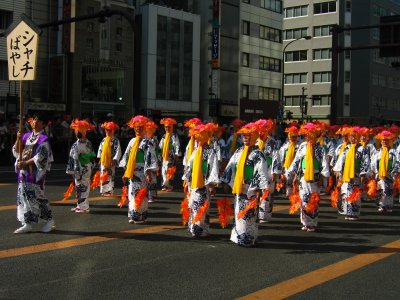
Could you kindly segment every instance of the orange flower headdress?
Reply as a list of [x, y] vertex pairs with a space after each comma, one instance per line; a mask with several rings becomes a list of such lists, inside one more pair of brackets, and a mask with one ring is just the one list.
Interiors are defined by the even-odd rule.
[[265, 135], [270, 135], [273, 131], [275, 128], [275, 124], [273, 120], [271, 119], [266, 119], [268, 120], [262, 119], [260, 119], [255, 122], [255, 123], [259, 128], [260, 134]]
[[158, 127], [156, 123], [150, 120], [146, 123], [145, 127], [146, 125], [146, 130], [148, 135], [150, 136], [148, 137], [152, 137], [157, 129]]
[[237, 128], [241, 128], [243, 125], [244, 127], [245, 121], [238, 119], [237, 119], [233, 121], [232, 120], [231, 125]]
[[394, 137], [398, 137], [400, 134], [400, 127], [395, 125], [392, 125], [389, 129], [389, 131], [393, 133], [396, 136]]
[[94, 130], [95, 126], [92, 124], [88, 123], [88, 121], [75, 119], [71, 124], [70, 127], [74, 130], [76, 135], [79, 131], [84, 137], [86, 136], [86, 132], [89, 131]]
[[102, 128], [109, 130], [113, 130], [114, 131], [119, 129], [119, 127], [116, 123], [112, 122], [105, 122], [101, 125], [101, 129]]
[[296, 126], [292, 126], [287, 128], [286, 127], [285, 132], [288, 133], [288, 136], [298, 136], [299, 132], [299, 130]]
[[383, 131], [379, 133], [379, 134], [375, 136], [376, 139], [381, 140], [394, 140], [396, 137], [393, 133], [387, 130], [383, 130]]
[[204, 124], [200, 124], [190, 129], [189, 136], [193, 137], [201, 144], [205, 144], [207, 143], [210, 136], [211, 128], [211, 127]]
[[202, 124], [202, 121], [198, 118], [194, 118], [190, 119], [186, 121], [185, 120], [184, 126], [189, 128], [193, 128], [197, 126], [198, 125]]
[[165, 125], [163, 126], [173, 125], [177, 124], [176, 120], [172, 118], [163, 118], [162, 120], [161, 118], [160, 124]]
[[311, 138], [312, 140], [316, 140], [320, 135], [320, 129], [315, 124], [311, 123], [307, 123], [307, 124], [301, 126], [301, 127], [298, 133], [301, 135], [304, 135]]
[[257, 139], [259, 136], [260, 127], [254, 122], [252, 122], [245, 125], [240, 129], [237, 132], [237, 133], [242, 134], [251, 134], [251, 140], [250, 144], [253, 145], [255, 144]]
[[148, 118], [141, 115], [138, 115], [134, 117], [133, 116], [131, 120], [127, 122], [127, 125], [132, 128], [134, 128], [136, 126], [145, 126], [148, 121]]

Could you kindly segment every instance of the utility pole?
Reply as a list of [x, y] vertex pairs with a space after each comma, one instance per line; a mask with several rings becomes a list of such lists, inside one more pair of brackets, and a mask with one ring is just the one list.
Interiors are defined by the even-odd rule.
[[300, 104], [301, 114], [301, 123], [303, 123], [304, 119], [304, 112], [305, 96], [305, 90], [307, 90], [307, 88], [306, 87], [302, 87], [302, 95]]

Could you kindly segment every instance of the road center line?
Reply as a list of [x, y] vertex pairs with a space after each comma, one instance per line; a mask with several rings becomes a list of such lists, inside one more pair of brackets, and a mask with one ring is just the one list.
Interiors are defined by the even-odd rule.
[[238, 299], [284, 299], [326, 282], [347, 274], [397, 253], [400, 252], [400, 240], [398, 240], [360, 254], [305, 274], [293, 278], [250, 294]]

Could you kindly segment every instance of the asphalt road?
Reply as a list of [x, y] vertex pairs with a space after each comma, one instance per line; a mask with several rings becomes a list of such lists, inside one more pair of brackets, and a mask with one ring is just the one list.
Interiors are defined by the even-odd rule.
[[[92, 192], [91, 214], [81, 215], [70, 212], [74, 200], [61, 203], [62, 196], [70, 181], [62, 166], [56, 166], [47, 177], [47, 196], [51, 200], [57, 229], [49, 234], [38, 232], [18, 235], [12, 233], [19, 225], [16, 220], [15, 199], [16, 189], [15, 176], [9, 168], [1, 168], [0, 173], [0, 232], [0, 299], [167, 299], [230, 299], [242, 297], [264, 299], [292, 298], [297, 299], [366, 299], [399, 299], [398, 279], [400, 275], [400, 217], [398, 201], [392, 215], [379, 214], [374, 203], [363, 203], [361, 220], [355, 222], [345, 221], [325, 200], [321, 205], [318, 232], [304, 232], [300, 230], [299, 215], [288, 215], [288, 201], [281, 195], [275, 195], [275, 210], [272, 222], [260, 225], [258, 244], [253, 248], [241, 248], [229, 241], [230, 227], [222, 230], [218, 224], [215, 202], [211, 207], [212, 223], [210, 236], [202, 239], [193, 239], [181, 224], [179, 209], [183, 196], [182, 192], [160, 192], [158, 202], [150, 204], [148, 224], [142, 225], [128, 224], [127, 208], [117, 208], [118, 198], [102, 198], [97, 191]], [[115, 194], [120, 195], [120, 181]], [[215, 200], [226, 196], [218, 193]]]

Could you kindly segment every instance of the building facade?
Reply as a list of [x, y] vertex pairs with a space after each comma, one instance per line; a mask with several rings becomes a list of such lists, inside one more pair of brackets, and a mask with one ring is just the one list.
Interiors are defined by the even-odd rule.
[[[314, 119], [329, 120], [331, 108], [332, 44], [331, 25], [336, 24], [346, 27], [352, 27], [379, 24], [381, 15], [389, 15], [400, 14], [400, 7], [398, 1], [384, 0], [350, 1], [304, 0], [284, 1], [283, 27], [284, 31], [284, 47], [296, 39], [301, 38], [288, 46], [284, 54], [285, 71], [284, 96], [285, 110], [293, 112], [294, 118], [301, 118], [302, 114], [300, 107], [303, 98], [307, 106], [307, 114], [303, 116]], [[337, 96], [337, 121], [341, 123], [349, 123], [370, 124], [379, 121], [375, 116], [387, 120], [395, 120], [399, 113], [400, 100], [398, 96], [398, 71], [393, 68], [391, 63], [398, 58], [383, 59], [379, 58], [379, 49], [369, 50], [349, 50], [339, 53], [338, 57]], [[345, 47], [375, 45], [379, 44], [379, 28], [366, 30], [346, 31], [339, 34], [339, 47]], [[309, 40], [300, 37], [312, 36]]]

